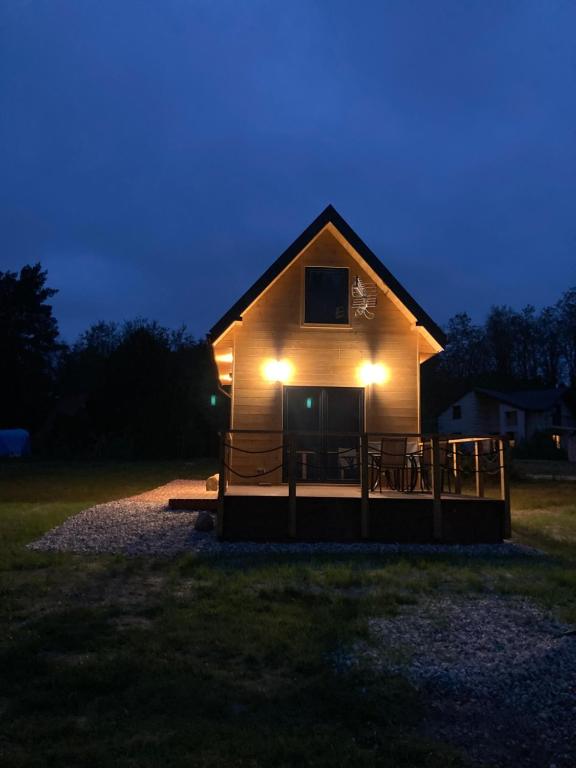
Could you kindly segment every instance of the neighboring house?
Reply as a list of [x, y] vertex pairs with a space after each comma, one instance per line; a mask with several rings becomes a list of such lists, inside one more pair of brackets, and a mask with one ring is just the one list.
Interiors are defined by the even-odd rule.
[[453, 403], [441, 413], [438, 419], [439, 430], [443, 433], [469, 435], [473, 434], [496, 435], [505, 435], [515, 442], [530, 439], [537, 432], [548, 432], [556, 446], [568, 450], [572, 434], [576, 429], [576, 417], [566, 401], [567, 390], [562, 388], [505, 392], [481, 388], [475, 388]]
[[[443, 349], [445, 336], [439, 327], [334, 209], [329, 205], [319, 216], [211, 329], [210, 335], [221, 384], [230, 388], [232, 430], [307, 431], [317, 434], [299, 440], [299, 459], [304, 465], [313, 454], [332, 455], [350, 445], [345, 439], [328, 437], [330, 432], [353, 433], [369, 432], [412, 433], [420, 432], [420, 364]], [[256, 472], [269, 482], [281, 481], [281, 469], [270, 475], [270, 469], [282, 462], [272, 450], [269, 454], [235, 453], [231, 483], [253, 483]], [[298, 479], [318, 482], [346, 480], [336, 463], [306, 469]], [[250, 435], [250, 444], [264, 450], [278, 444], [278, 435]], [[236, 435], [236, 444], [241, 447], [241, 435]]]

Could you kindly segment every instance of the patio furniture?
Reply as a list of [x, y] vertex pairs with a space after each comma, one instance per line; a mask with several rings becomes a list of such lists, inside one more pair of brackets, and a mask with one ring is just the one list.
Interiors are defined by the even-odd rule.
[[346, 477], [352, 477], [356, 474], [358, 474], [358, 450], [355, 448], [338, 448], [338, 462], [339, 476], [341, 480], [346, 479]]
[[[419, 461], [420, 465], [420, 487], [422, 491], [429, 492], [432, 490], [432, 444], [429, 439], [423, 443]], [[439, 442], [440, 472], [440, 484], [441, 492], [445, 492], [445, 486], [447, 486], [449, 492], [451, 492], [450, 451], [450, 444], [445, 440]]]
[[406, 491], [409, 485], [407, 467], [407, 438], [382, 438], [380, 442], [380, 449], [379, 454], [372, 453], [372, 476], [371, 489], [382, 492], [383, 480], [388, 488], [399, 491]]
[[299, 461], [301, 469], [301, 479], [305, 481], [308, 479], [308, 456], [314, 456], [317, 452], [313, 450], [297, 449], [296, 452], [297, 457], [299, 457]]
[[407, 444], [406, 456], [407, 460], [407, 467], [406, 471], [407, 477], [406, 490], [413, 492], [418, 484], [418, 481], [421, 476], [422, 468], [422, 444], [417, 440], [412, 440], [408, 439]]

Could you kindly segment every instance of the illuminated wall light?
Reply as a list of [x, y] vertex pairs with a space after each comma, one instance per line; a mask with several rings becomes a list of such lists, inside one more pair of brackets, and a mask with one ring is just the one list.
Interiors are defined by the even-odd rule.
[[217, 399], [215, 394], [211, 394], [210, 397], [210, 403], [211, 407], [215, 407], [217, 403]]
[[306, 408], [308, 409], [312, 409], [313, 403], [313, 399], [312, 397], [308, 397], [307, 399], [306, 397]]
[[375, 364], [373, 367], [373, 383], [378, 384], [383, 384], [388, 382], [390, 378], [390, 371], [385, 365], [381, 364]]
[[267, 360], [262, 367], [262, 372], [265, 379], [269, 381], [277, 381], [283, 383], [285, 383], [290, 380], [293, 370], [292, 365], [286, 360]]
[[389, 369], [384, 365], [380, 363], [373, 364], [373, 363], [366, 362], [359, 367], [358, 376], [363, 385], [378, 384], [383, 384], [389, 381], [390, 377]]
[[231, 353], [224, 353], [226, 354], [222, 354], [216, 355], [216, 358], [215, 358], [217, 362], [229, 363], [233, 362], [233, 354]]

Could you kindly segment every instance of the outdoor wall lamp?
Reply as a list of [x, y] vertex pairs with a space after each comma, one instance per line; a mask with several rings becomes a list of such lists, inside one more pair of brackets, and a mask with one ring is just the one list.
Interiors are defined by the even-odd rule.
[[390, 372], [388, 367], [380, 363], [375, 363], [365, 362], [358, 368], [358, 377], [361, 383], [366, 386], [372, 384], [383, 384], [388, 382], [390, 378]]
[[262, 367], [262, 373], [265, 379], [269, 381], [275, 381], [283, 383], [287, 383], [291, 379], [293, 371], [293, 366], [288, 360], [267, 360]]

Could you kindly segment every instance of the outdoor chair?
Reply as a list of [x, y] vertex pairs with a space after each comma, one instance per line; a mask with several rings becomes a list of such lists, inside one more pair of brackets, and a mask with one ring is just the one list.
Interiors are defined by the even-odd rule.
[[[420, 486], [422, 491], [430, 492], [432, 489], [432, 473], [433, 469], [432, 454], [432, 442], [429, 440], [423, 443], [420, 461]], [[439, 442], [440, 472], [440, 489], [441, 493], [446, 491], [451, 492], [451, 478], [452, 474], [450, 470], [451, 455], [450, 444], [445, 440]]]
[[407, 476], [407, 490], [414, 491], [421, 475], [422, 449], [422, 444], [418, 439], [410, 438], [407, 441], [407, 450], [406, 448], [407, 464], [406, 470]]
[[339, 476], [341, 480], [348, 478], [352, 479], [357, 476], [359, 467], [358, 462], [358, 450], [355, 448], [348, 448], [338, 447], [338, 462]]
[[404, 491], [408, 489], [407, 455], [407, 438], [382, 438], [380, 442], [380, 451], [378, 456], [373, 454], [372, 491], [377, 489], [382, 493], [383, 480], [387, 487], [393, 490]]

